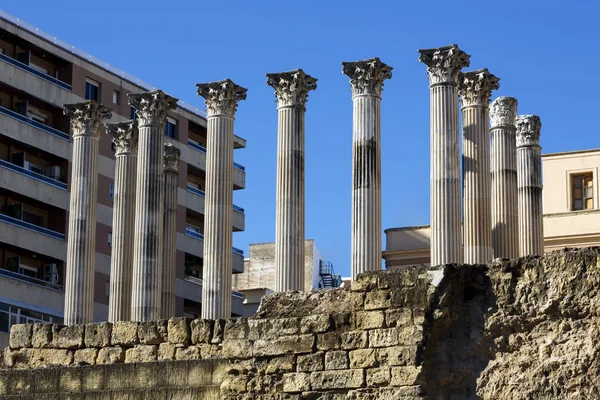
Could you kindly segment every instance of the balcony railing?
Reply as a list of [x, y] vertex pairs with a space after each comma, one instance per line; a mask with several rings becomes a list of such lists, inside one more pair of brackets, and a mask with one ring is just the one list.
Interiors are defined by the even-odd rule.
[[233, 204], [233, 209], [236, 211], [243, 213], [245, 212], [245, 209], [241, 207], [234, 205]]
[[193, 148], [194, 149], [203, 153], [206, 153], [206, 148], [197, 143], [193, 141], [188, 140], [188, 146]]
[[[197, 285], [202, 286], [203, 284], [203, 279], [188, 275], [186, 276], [185, 276], [184, 280]], [[245, 297], [242, 293], [235, 291], [232, 290], [232, 296], [238, 298], [242, 299]]]
[[8, 116], [15, 119], [54, 135], [60, 138], [69, 141], [71, 137], [66, 133], [56, 129], [34, 120], [16, 112], [4, 107], [0, 107], [0, 113]]
[[239, 169], [243, 171], [245, 171], [245, 167], [239, 164], [234, 162], [233, 164], [235, 168]]
[[[187, 185], [187, 191], [188, 191], [202, 197], [205, 197], [205, 191], [199, 189], [193, 186], [189, 185]], [[233, 209], [236, 211], [243, 213], [245, 212], [245, 209], [236, 205], [233, 205]]]
[[16, 67], [39, 77], [62, 88], [70, 91], [72, 90], [72, 86], [49, 75], [39, 71], [24, 63], [0, 53], [0, 60], [4, 61], [15, 66]]
[[204, 240], [204, 235], [193, 230], [189, 229], [186, 226], [186, 235], [200, 240]]
[[61, 240], [65, 240], [65, 234], [48, 229], [25, 221], [15, 218], [9, 216], [5, 214], [0, 214], [0, 221], [8, 223], [27, 229]]
[[244, 255], [244, 251], [235, 247], [233, 247], [233, 252], [239, 254], [243, 256]]
[[63, 182], [54, 179], [38, 173], [34, 172], [22, 167], [4, 160], [0, 160], [0, 166], [11, 170], [16, 172], [27, 176], [37, 180], [51, 185], [63, 190], [67, 191], [67, 184]]
[[46, 281], [21, 274], [5, 269], [0, 268], [0, 275], [3, 276], [9, 277], [9, 278], [45, 287], [59, 291], [62, 291], [62, 285], [55, 284]]

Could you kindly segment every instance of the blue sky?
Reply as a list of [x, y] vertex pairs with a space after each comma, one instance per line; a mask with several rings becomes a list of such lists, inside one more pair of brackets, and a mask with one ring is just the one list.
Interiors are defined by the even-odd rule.
[[277, 114], [273, 89], [266, 85], [265, 73], [301, 68], [318, 79], [318, 89], [310, 94], [306, 117], [306, 238], [314, 238], [323, 256], [333, 262], [338, 272], [348, 276], [350, 255], [352, 102], [348, 78], [341, 73], [340, 62], [377, 57], [394, 68], [392, 79], [385, 82], [382, 106], [382, 164], [383, 228], [429, 224], [429, 96], [425, 65], [418, 62], [417, 49], [442, 46], [455, 43], [472, 56], [470, 69], [487, 68], [501, 79], [500, 88], [493, 96], [507, 95], [519, 98], [519, 113], [537, 113], [541, 118], [543, 153], [599, 147], [597, 91], [600, 85], [600, 30], [597, 18], [600, 13], [600, 2], [590, 0], [573, 2], [513, 0], [488, 2], [412, 1], [304, 1], [298, 2], [276, 1], [98, 1], [62, 0], [58, 2], [3, 2], [4, 10], [189, 103], [204, 108], [202, 99], [195, 94], [195, 83], [229, 78], [248, 89], [248, 98], [237, 107], [236, 133], [249, 141], [246, 149], [236, 151], [236, 161], [247, 167], [247, 189], [235, 193], [234, 202], [246, 209], [246, 232], [234, 234], [234, 245], [247, 251], [249, 243], [274, 241]]

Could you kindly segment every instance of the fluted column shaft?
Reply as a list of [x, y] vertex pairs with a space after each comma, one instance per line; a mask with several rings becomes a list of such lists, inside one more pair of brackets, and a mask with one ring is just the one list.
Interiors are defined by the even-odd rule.
[[113, 213], [109, 305], [109, 322], [126, 321], [131, 320], [131, 298], [133, 267], [133, 248], [136, 193], [137, 149], [138, 134], [136, 121], [131, 121], [108, 126], [108, 131], [113, 137], [113, 142], [115, 146], [115, 175]]
[[96, 218], [97, 198], [99, 138], [102, 120], [111, 116], [110, 110], [93, 102], [84, 102], [65, 106], [65, 114], [71, 118], [73, 137], [73, 149], [70, 194], [70, 207], [68, 233], [65, 285], [65, 298], [64, 319], [65, 325], [81, 324], [93, 322], [94, 308], [94, 283], [96, 248]]
[[518, 258], [519, 252], [518, 199], [516, 133], [515, 121], [517, 110], [517, 100], [510, 97], [501, 97], [492, 102], [490, 113], [491, 127], [490, 133], [491, 145], [492, 225], [492, 244], [494, 251], [494, 257], [509, 258]]

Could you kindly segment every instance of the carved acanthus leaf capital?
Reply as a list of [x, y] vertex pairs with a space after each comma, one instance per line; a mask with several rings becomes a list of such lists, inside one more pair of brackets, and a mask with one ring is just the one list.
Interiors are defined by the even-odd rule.
[[232, 116], [235, 114], [238, 102], [246, 99], [247, 93], [246, 95], [247, 89], [237, 85], [229, 79], [207, 83], [197, 84], [197, 94], [201, 96], [205, 99], [205, 104], [207, 108], [207, 114], [211, 115], [218, 114], [226, 114]]
[[418, 50], [419, 54], [419, 61], [427, 65], [427, 70], [429, 77], [430, 85], [443, 84], [447, 84], [458, 85], [458, 76], [461, 69], [470, 66], [470, 55], [459, 49], [457, 45], [454, 44], [449, 46], [439, 48]]
[[142, 93], [128, 94], [129, 104], [135, 108], [139, 121], [139, 126], [148, 125], [164, 125], [166, 121], [169, 111], [176, 108], [178, 99], [172, 97], [160, 90], [153, 90], [155, 91], [144, 92]]
[[180, 154], [181, 154], [180, 150], [171, 143], [164, 143], [164, 170], [171, 172], [178, 172], [178, 166], [180, 158]]
[[106, 125], [106, 133], [112, 136], [112, 141], [115, 146], [115, 154], [117, 155], [127, 153], [137, 154], [138, 138], [139, 137], [138, 124], [138, 120], [130, 120]]
[[497, 98], [491, 103], [489, 112], [490, 118], [490, 124], [491, 128], [498, 127], [515, 127], [518, 104], [517, 98], [512, 97], [502, 96]]
[[462, 100], [463, 106], [470, 106], [474, 105], [483, 106], [488, 106], [491, 96], [491, 91], [499, 89], [499, 78], [489, 72], [487, 68], [483, 68], [475, 71], [471, 71], [459, 74], [459, 94]]
[[380, 59], [376, 57], [370, 59], [353, 62], [342, 62], [342, 72], [350, 77], [351, 90], [353, 95], [369, 94], [381, 97], [385, 80], [391, 78], [393, 68], [380, 61]]
[[65, 104], [63, 111], [64, 115], [67, 115], [70, 119], [71, 126], [73, 130], [73, 136], [94, 136], [99, 138], [103, 125], [103, 120], [111, 118], [112, 114], [111, 109], [97, 103], [96, 101], [92, 100], [73, 104]]
[[317, 79], [310, 76], [301, 69], [287, 72], [265, 74], [267, 77], [267, 84], [275, 89], [275, 94], [279, 106], [296, 106], [305, 107], [308, 97], [308, 92], [317, 88]]
[[520, 115], [516, 117], [516, 141], [517, 147], [525, 147], [529, 146], [534, 147], [539, 147], [541, 128], [542, 126], [540, 117], [535, 115]]

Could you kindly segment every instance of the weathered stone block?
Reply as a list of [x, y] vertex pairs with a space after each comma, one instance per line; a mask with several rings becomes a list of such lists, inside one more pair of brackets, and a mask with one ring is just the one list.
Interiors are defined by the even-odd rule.
[[287, 336], [276, 339], [268, 340], [258, 340], [254, 343], [253, 352], [253, 356], [257, 357], [289, 354], [308, 353], [312, 352], [315, 340], [314, 335], [301, 335], [297, 336]]
[[215, 322], [211, 320], [201, 319], [196, 319], [190, 322], [191, 336], [191, 340], [193, 344], [210, 343], [212, 338], [212, 334], [214, 323]]
[[364, 310], [372, 310], [385, 309], [390, 307], [390, 303], [391, 295], [389, 290], [374, 290], [366, 293], [364, 304]]
[[111, 343], [112, 324], [105, 322], [101, 322], [99, 323], [91, 323], [85, 325], [84, 342], [86, 347], [97, 347], [95, 348], [109, 347]]
[[158, 354], [157, 359], [160, 361], [171, 360], [175, 360], [175, 356], [177, 347], [169, 343], [165, 342], [158, 345]]
[[222, 343], [223, 339], [224, 330], [225, 324], [225, 320], [221, 319], [214, 321], [213, 332], [211, 340], [211, 344], [218, 344]]
[[409, 346], [417, 344], [421, 342], [423, 338], [423, 326], [409, 325], [404, 327], [397, 327], [398, 339], [398, 344], [401, 345]]
[[352, 390], [348, 392], [347, 399], [350, 400], [377, 400], [381, 399], [412, 400], [422, 399], [422, 390], [420, 386], [408, 386], [406, 387], [391, 387], [371, 388]]
[[224, 330], [223, 336], [224, 340], [231, 339], [247, 339], [249, 330], [248, 320], [245, 318], [240, 318], [237, 320], [226, 320]]
[[32, 344], [32, 336], [33, 324], [16, 324], [11, 327], [9, 339], [9, 345], [11, 349], [31, 348]]
[[364, 387], [364, 369], [352, 369], [350, 370], [320, 371], [312, 372], [310, 377], [311, 387], [314, 390], [343, 389], [350, 389]]
[[339, 349], [341, 345], [341, 337], [339, 332], [328, 332], [317, 335], [317, 350], [326, 350]]
[[288, 373], [283, 375], [283, 391], [286, 393], [297, 393], [310, 390], [311, 389], [310, 382], [310, 374], [306, 373]]
[[175, 356], [176, 360], [196, 360], [201, 359], [201, 351], [199, 347], [195, 346], [191, 345], [193, 346], [186, 347], [182, 347], [176, 348], [176, 352]]
[[54, 366], [67, 366], [72, 364], [73, 360], [73, 351], [64, 349], [27, 349], [27, 352], [29, 360], [28, 364], [30, 368], [38, 368]]
[[[221, 384], [220, 391], [222, 395], [234, 395], [246, 392], [247, 385], [248, 379], [246, 376], [228, 376]], [[237, 398], [246, 400], [242, 397], [233, 397]]]
[[125, 360], [125, 349], [121, 347], [115, 346], [117, 347], [108, 347], [99, 349], [98, 354], [96, 360], [96, 364], [112, 364], [123, 363]]
[[329, 351], [325, 353], [325, 357], [324, 370], [331, 370], [348, 369], [348, 355], [346, 351], [336, 350], [332, 350], [334, 351]]
[[[248, 392], [247, 396], [253, 394], [259, 398], [268, 398], [271, 396], [277, 396], [275, 393], [281, 393], [283, 390], [283, 377], [276, 375], [253, 375], [249, 378], [246, 390]], [[281, 394], [278, 396], [283, 396]]]
[[323, 352], [318, 352], [313, 354], [303, 355], [298, 356], [297, 361], [297, 372], [305, 372], [320, 371], [324, 369], [324, 356]]
[[390, 384], [393, 386], [410, 386], [416, 384], [416, 380], [418, 376], [421, 371], [421, 367], [409, 366], [404, 366], [402, 367], [392, 367], [391, 372], [391, 380]]
[[372, 387], [385, 386], [389, 385], [391, 375], [390, 368], [386, 367], [380, 368], [371, 368], [366, 370], [366, 383], [367, 387]]
[[138, 322], [132, 321], [118, 321], [113, 323], [112, 330], [111, 342], [113, 346], [120, 346], [131, 347], [139, 344], [138, 333]]
[[380, 348], [377, 349], [377, 359], [379, 364], [381, 365], [398, 366], [416, 364], [417, 346], [392, 346], [394, 347]]
[[70, 349], [78, 349], [83, 347], [84, 343], [84, 325], [80, 325], [64, 326], [54, 324], [56, 325], [52, 325], [52, 333], [53, 341], [52, 346], [53, 348]]
[[369, 368], [377, 366], [376, 354], [375, 349], [357, 349], [349, 352], [350, 368]]
[[404, 326], [413, 324], [412, 316], [412, 312], [410, 308], [397, 308], [395, 309], [390, 309], [386, 310], [386, 323], [387, 327]]
[[351, 331], [342, 334], [341, 339], [342, 343], [341, 344], [342, 349], [347, 350], [360, 348], [364, 348], [368, 346], [368, 336], [367, 331]]
[[351, 286], [351, 290], [354, 292], [359, 291], [369, 291], [377, 287], [377, 275], [372, 273], [364, 273], [359, 275], [356, 279], [352, 281]]
[[294, 371], [296, 365], [294, 356], [283, 356], [281, 357], [269, 358], [264, 369], [264, 373], [269, 374], [280, 374]]
[[168, 319], [168, 342], [175, 345], [179, 345], [186, 346], [191, 343], [191, 334], [190, 323], [191, 319], [183, 317], [176, 317]]
[[396, 328], [392, 328], [388, 329], [377, 329], [369, 331], [369, 347], [387, 347], [394, 346], [398, 345], [398, 332]]
[[221, 358], [221, 350], [219, 345], [203, 344], [200, 345], [202, 359], [208, 359]]
[[159, 332], [159, 324], [155, 321], [148, 321], [144, 322], [140, 322], [138, 326], [138, 336], [140, 344], [153, 345], [157, 345], [165, 341], [164, 338], [164, 334], [161, 332]]
[[52, 324], [43, 324], [37, 323], [33, 324], [32, 331], [32, 347], [37, 348], [48, 348], [52, 347]]
[[223, 343], [222, 352], [222, 356], [225, 358], [235, 358], [244, 359], [252, 357], [252, 341], [245, 339], [225, 339]]
[[331, 317], [327, 314], [320, 314], [316, 315], [310, 315], [305, 317], [301, 319], [300, 325], [301, 333], [322, 333], [326, 332], [330, 329], [331, 325]]
[[98, 352], [98, 348], [87, 348], [85, 349], [81, 349], [75, 350], [74, 354], [74, 358], [73, 365], [95, 365], [97, 360]]
[[4, 349], [3, 355], [5, 365], [10, 368], [16, 368], [27, 367], [29, 362], [29, 355], [28, 353], [29, 349], [20, 349], [14, 350], [9, 347], [9, 348]]
[[377, 329], [385, 327], [385, 315], [383, 311], [360, 311], [355, 313], [356, 328], [361, 330], [368, 329]]
[[157, 360], [157, 345], [138, 345], [134, 347], [127, 349], [125, 355], [125, 363], [136, 363], [149, 362]]
[[364, 305], [365, 293], [363, 292], [352, 292], [350, 296], [350, 309], [353, 311], [360, 311], [364, 310]]
[[249, 330], [248, 338], [251, 340], [266, 339], [277, 338], [283, 336], [297, 335], [300, 331], [300, 318], [281, 318], [277, 319], [252, 320], [252, 319], [248, 320]]

